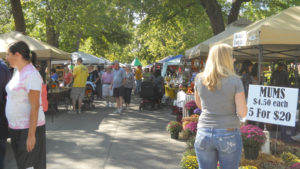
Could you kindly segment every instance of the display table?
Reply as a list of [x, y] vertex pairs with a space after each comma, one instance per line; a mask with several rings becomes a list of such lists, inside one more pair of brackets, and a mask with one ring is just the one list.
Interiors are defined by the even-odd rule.
[[51, 114], [51, 119], [53, 122], [54, 113], [57, 112], [58, 112], [58, 106], [61, 105], [65, 106], [67, 111], [70, 104], [71, 104], [70, 97], [71, 88], [51, 88], [49, 89], [48, 90], [47, 100], [48, 99], [49, 110], [48, 110]]

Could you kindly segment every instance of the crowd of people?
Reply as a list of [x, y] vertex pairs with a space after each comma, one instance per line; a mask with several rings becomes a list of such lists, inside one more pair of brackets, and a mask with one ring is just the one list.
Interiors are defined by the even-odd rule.
[[[37, 60], [35, 52], [31, 51], [26, 43], [22, 41], [18, 41], [9, 46], [6, 59], [10, 67], [14, 68], [14, 71], [10, 71], [7, 65], [0, 59], [0, 129], [1, 133], [0, 140], [0, 168], [4, 168], [4, 159], [5, 155], [7, 139], [10, 135], [12, 147], [16, 160], [18, 168], [23, 169], [41, 169], [46, 168], [46, 148], [45, 125], [46, 121], [44, 112], [48, 110], [45, 107], [47, 101], [44, 96], [47, 96], [47, 90], [45, 82], [40, 73], [40, 66], [36, 64]], [[72, 87], [70, 95], [73, 108], [69, 113], [82, 113], [82, 103], [85, 96], [86, 85], [89, 83], [93, 85], [97, 99], [104, 99], [106, 102], [106, 107], [116, 107], [115, 113], [120, 114], [123, 110], [128, 108], [131, 102], [131, 96], [133, 89], [135, 94], [140, 95], [142, 82], [151, 82], [154, 87], [154, 93], [156, 93], [156, 100], [161, 99], [164, 86], [164, 80], [161, 76], [160, 69], [153, 72], [148, 69], [143, 71], [140, 65], [135, 69], [128, 65], [122, 68], [117, 60], [111, 65], [105, 65], [104, 70], [99, 66], [84, 66], [82, 58], [78, 58], [76, 65], [73, 70], [66, 66], [63, 78], [62, 84], [59, 83], [59, 77], [55, 68], [51, 69], [48, 83], [55, 84], [55, 88], [63, 86]], [[123, 109], [123, 102], [126, 104]]]
[[68, 86], [72, 86], [71, 95], [73, 106], [73, 110], [70, 111], [70, 113], [81, 113], [82, 111], [80, 106], [82, 105], [82, 101], [85, 96], [85, 89], [87, 82], [93, 86], [95, 95], [91, 96], [94, 98], [106, 100], [106, 107], [116, 107], [117, 109], [114, 113], [120, 114], [124, 109], [127, 110], [131, 102], [131, 96], [134, 90], [134, 94], [139, 95], [141, 91], [142, 82], [151, 82], [154, 87], [155, 98], [155, 102], [159, 102], [163, 96], [164, 88], [164, 79], [162, 78], [160, 70], [156, 70], [151, 72], [147, 68], [143, 71], [141, 66], [137, 66], [137, 69], [133, 68], [128, 64], [123, 67], [122, 68], [117, 60], [113, 64], [105, 65], [104, 70], [100, 67], [90, 65], [86, 67], [82, 62], [82, 58], [78, 58], [76, 65], [72, 73], [70, 73], [68, 68], [64, 77], [64, 85]]

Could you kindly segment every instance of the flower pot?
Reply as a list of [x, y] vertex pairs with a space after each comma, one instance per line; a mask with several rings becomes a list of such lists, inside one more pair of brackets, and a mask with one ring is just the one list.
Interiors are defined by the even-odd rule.
[[178, 139], [179, 132], [175, 132], [171, 133], [171, 138], [174, 139]]
[[244, 151], [245, 159], [252, 160], [256, 160], [258, 157], [259, 152], [260, 148], [246, 147], [244, 147]]
[[194, 114], [194, 110], [193, 109], [189, 109], [188, 112], [189, 117], [190, 116]]

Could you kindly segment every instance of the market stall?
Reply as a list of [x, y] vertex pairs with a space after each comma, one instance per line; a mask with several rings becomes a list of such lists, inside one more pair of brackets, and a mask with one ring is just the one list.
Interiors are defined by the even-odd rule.
[[182, 65], [181, 60], [181, 58], [184, 56], [182, 55], [179, 55], [171, 57], [165, 59], [165, 60], [162, 61], [163, 65], [162, 70], [162, 76], [165, 77], [167, 73], [167, 70], [168, 66], [177, 66]]
[[[226, 43], [234, 47], [234, 57], [239, 60], [247, 59], [251, 60], [256, 61], [261, 65], [265, 61], [293, 61], [297, 64], [299, 62], [300, 50], [300, 6], [289, 8], [276, 15], [274, 15], [262, 20], [260, 20], [244, 28], [238, 32], [224, 39], [209, 45], [211, 46], [222, 43]], [[259, 66], [259, 75], [261, 71], [261, 66]]]
[[[244, 19], [240, 19], [227, 26], [225, 30], [217, 35], [214, 36], [189, 49], [185, 51], [185, 56], [181, 61], [184, 70], [183, 75], [185, 83], [184, 85], [187, 89], [185, 95], [185, 99], [184, 103], [188, 103], [189, 101], [193, 100], [193, 81], [197, 73], [202, 71], [204, 69], [205, 63], [206, 58], [209, 52], [210, 45], [211, 43], [215, 43], [239, 31], [248, 25], [251, 24], [251, 21]], [[188, 114], [184, 106], [183, 107], [183, 115], [184, 117], [188, 116]]]
[[[296, 65], [292, 70], [295, 78], [295, 84], [284, 87], [294, 87], [294, 89], [299, 89], [299, 73], [298, 69], [299, 65], [300, 49], [300, 6], [289, 8], [277, 14], [256, 22], [244, 28], [240, 31], [210, 46], [221, 43], [226, 43], [233, 46], [234, 56], [237, 60], [242, 60], [246, 59], [258, 62], [258, 84], [264, 84], [263, 88], [271, 86], [266, 86], [265, 79], [262, 75], [263, 71], [263, 63], [268, 62], [272, 64], [276, 62], [292, 63]], [[271, 124], [280, 124], [281, 132], [281, 139], [290, 141], [291, 137], [297, 129], [295, 127], [295, 120], [297, 121], [295, 109], [293, 109], [298, 107], [296, 106], [287, 112], [292, 114], [293, 123], [293, 127], [285, 127], [288, 123], [281, 124], [264, 119], [261, 117], [254, 120], [265, 123], [265, 128], [267, 122], [269, 126], [275, 126]], [[297, 101], [297, 96], [293, 99], [287, 100], [288, 105], [286, 107], [288, 108], [295, 101]], [[257, 111], [262, 108], [255, 108], [251, 107], [252, 102], [247, 102], [250, 106], [250, 110]], [[283, 112], [286, 108], [281, 108], [281, 113], [287, 113]], [[270, 106], [263, 109], [267, 110], [273, 106]], [[291, 93], [293, 94], [297, 94], [297, 90]], [[247, 119], [251, 119], [249, 113]], [[284, 88], [284, 90], [288, 90], [291, 88]], [[276, 117], [272, 117], [269, 119], [276, 119]], [[248, 99], [252, 101], [253, 99], [248, 97]], [[299, 112], [299, 106], [298, 108], [298, 114]], [[283, 118], [282, 121], [286, 121]], [[254, 92], [251, 92], [252, 95]], [[279, 88], [278, 86], [274, 86]], [[273, 115], [272, 111], [271, 115]], [[278, 125], [277, 130], [278, 132]]]
[[64, 100], [65, 96], [65, 92], [61, 92], [64, 91], [68, 91], [71, 89], [67, 88], [61, 89], [60, 90], [59, 85], [55, 84], [55, 85], [51, 83], [50, 76], [50, 71], [47, 72], [47, 76], [45, 71], [47, 66], [51, 71], [51, 61], [58, 60], [70, 60], [70, 54], [52, 46], [46, 43], [40, 41], [31, 37], [24, 35], [23, 34], [19, 32], [13, 31], [13, 32], [2, 34], [0, 36], [0, 57], [5, 58], [7, 50], [10, 44], [17, 41], [23, 41], [28, 44], [30, 49], [35, 52], [36, 52], [37, 56], [38, 63], [40, 66], [40, 72], [44, 79], [47, 83], [48, 87], [48, 92], [49, 110], [57, 109], [57, 106], [59, 102], [59, 98]]

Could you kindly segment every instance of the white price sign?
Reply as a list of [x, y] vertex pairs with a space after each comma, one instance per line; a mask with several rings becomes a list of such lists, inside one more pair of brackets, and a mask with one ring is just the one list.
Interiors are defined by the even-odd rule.
[[249, 85], [248, 100], [247, 107], [248, 105], [248, 111], [246, 119], [249, 120], [261, 122], [274, 124], [286, 126], [295, 126], [298, 97], [298, 89], [292, 88], [288, 88], [271, 86], [253, 85]]
[[247, 37], [247, 33], [246, 31], [242, 31], [242, 32], [235, 33], [233, 39], [233, 47], [245, 46], [246, 45]]

